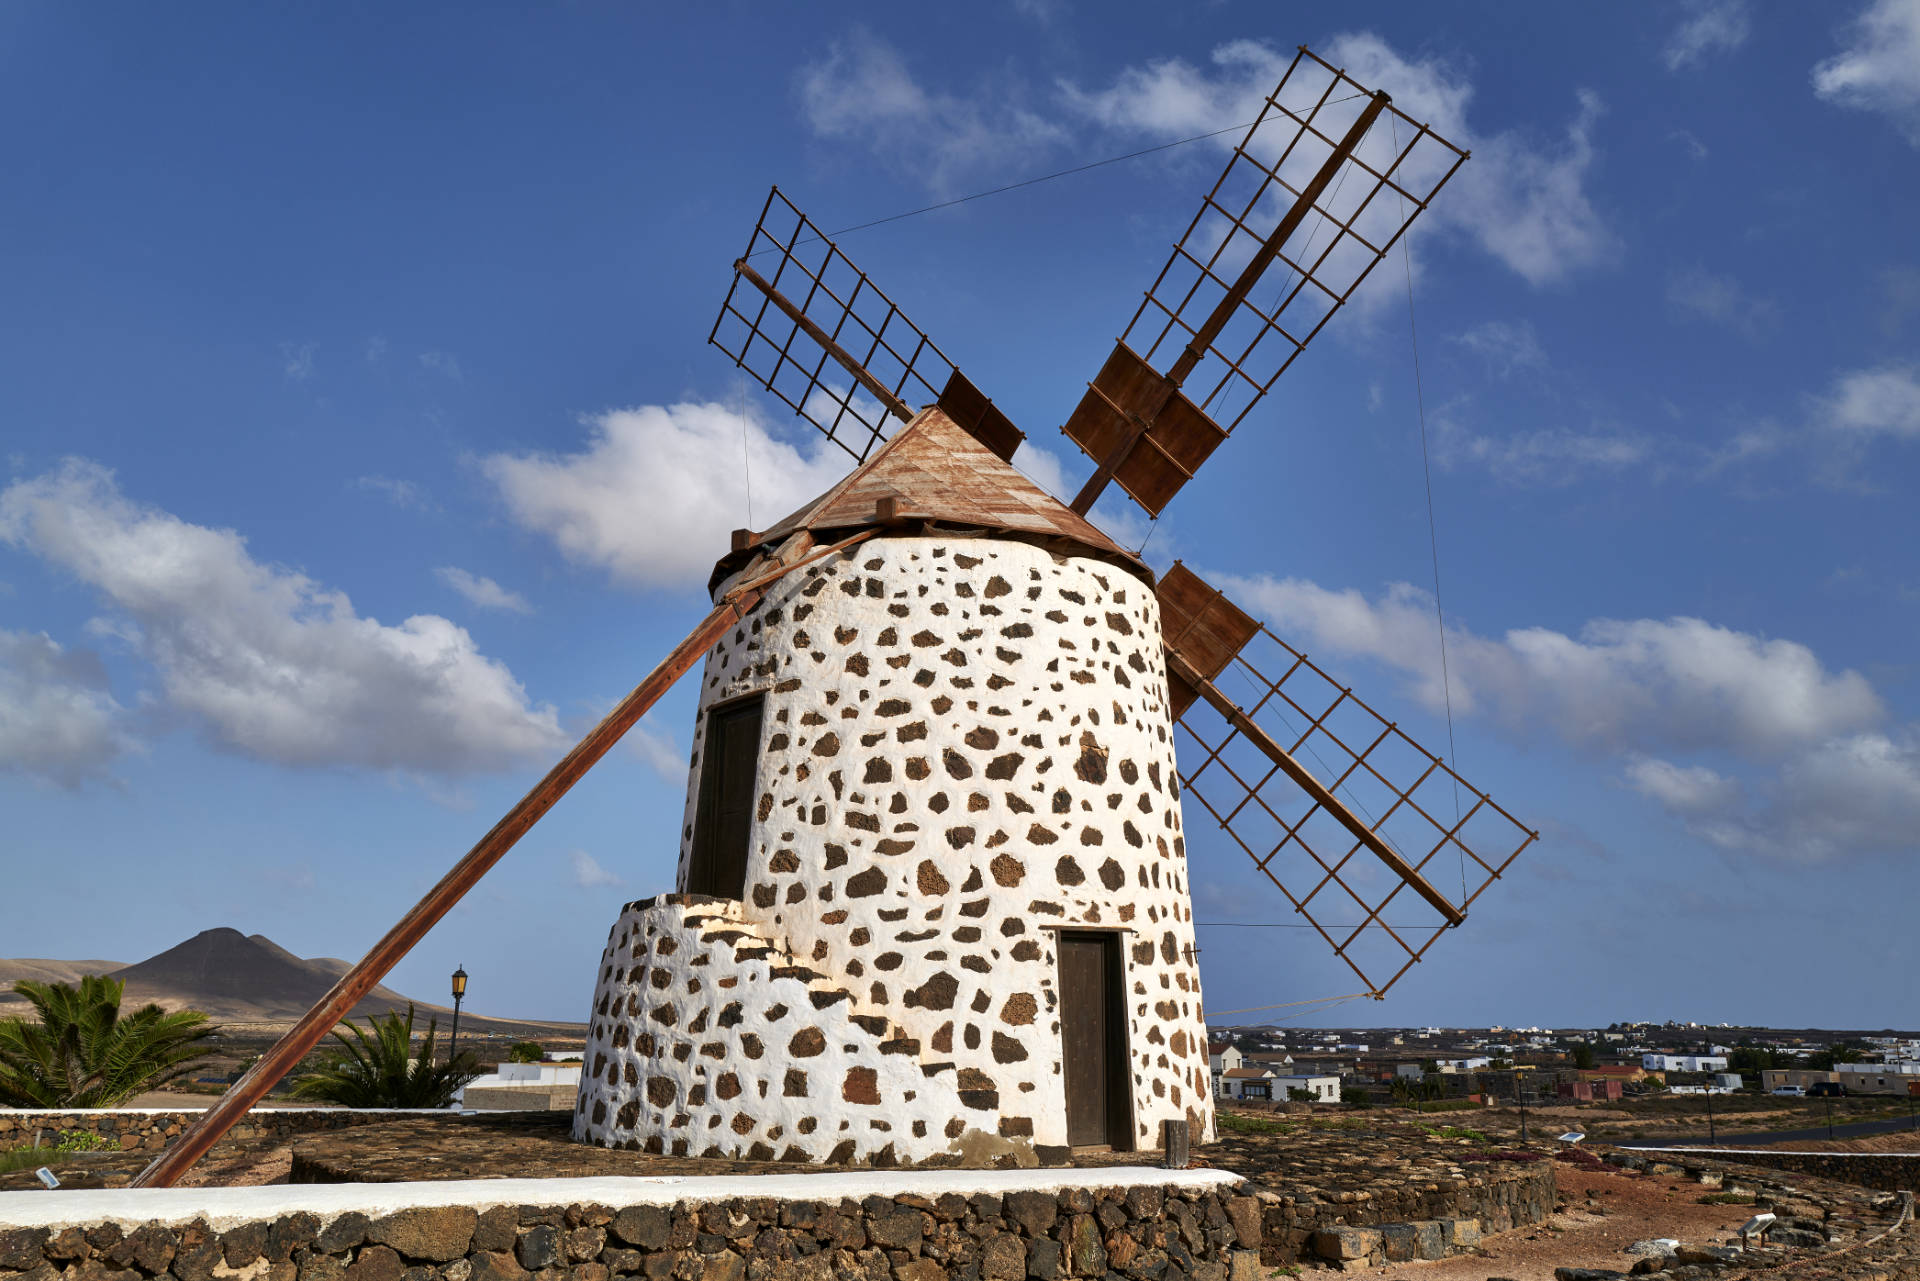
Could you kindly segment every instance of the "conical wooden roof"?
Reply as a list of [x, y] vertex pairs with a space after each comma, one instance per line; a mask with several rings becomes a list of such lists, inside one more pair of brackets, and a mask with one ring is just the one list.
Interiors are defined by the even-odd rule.
[[[715, 588], [750, 559], [755, 550], [805, 528], [825, 543], [829, 532], [884, 525], [915, 534], [930, 529], [997, 533], [1043, 544], [1062, 544], [1060, 551], [1108, 560], [1151, 583], [1152, 575], [1141, 561], [979, 442], [935, 405], [923, 410], [864, 463], [816, 499], [734, 549], [717, 563], [709, 588]], [[882, 519], [881, 500], [892, 498], [896, 512], [891, 520]]]

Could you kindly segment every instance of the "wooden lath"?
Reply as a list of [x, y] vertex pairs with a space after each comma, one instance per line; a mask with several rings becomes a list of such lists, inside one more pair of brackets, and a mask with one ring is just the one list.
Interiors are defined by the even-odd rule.
[[[1538, 836], [1297, 651], [1178, 563], [1158, 588], [1168, 651], [1169, 696], [1190, 745], [1181, 748], [1182, 785], [1375, 995], [1385, 992]], [[1451, 900], [1434, 882], [1458, 867], [1460, 895]], [[1460, 806], [1450, 822], [1442, 806]]]
[[[1392, 106], [1386, 94], [1369, 90], [1302, 47], [1234, 153], [1103, 367], [1063, 429], [1097, 465], [1071, 506], [1084, 515], [1111, 480], [1154, 516], [1231, 432], [1373, 269], [1468, 155]], [[1278, 293], [1264, 305], [1254, 291], [1275, 265], [1287, 268]]]
[[864, 462], [881, 442], [927, 404], [935, 403], [1004, 461], [1011, 458], [1024, 434], [965, 377], [923, 331], [774, 186], [754, 227], [746, 252], [734, 264], [734, 277], [708, 340], [855, 460]]

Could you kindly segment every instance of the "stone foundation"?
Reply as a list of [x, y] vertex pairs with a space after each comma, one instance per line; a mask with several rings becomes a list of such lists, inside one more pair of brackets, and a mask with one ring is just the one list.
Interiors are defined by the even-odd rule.
[[16, 1193], [0, 1197], [0, 1277], [8, 1280], [205, 1281], [236, 1276], [259, 1281], [602, 1281], [614, 1276], [699, 1281], [928, 1281], [1111, 1276], [1246, 1281], [1259, 1277], [1257, 1205], [1223, 1172], [1116, 1169], [1080, 1174], [926, 1172], [915, 1177], [912, 1193], [884, 1175], [804, 1175], [692, 1181], [677, 1187], [639, 1179], [521, 1180], [406, 1185], [400, 1188], [277, 1188], [69, 1194]]

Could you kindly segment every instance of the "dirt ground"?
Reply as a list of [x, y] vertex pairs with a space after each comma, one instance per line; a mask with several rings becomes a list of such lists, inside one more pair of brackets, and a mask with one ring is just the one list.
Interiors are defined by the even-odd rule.
[[1698, 1204], [1705, 1191], [1698, 1183], [1665, 1177], [1640, 1177], [1612, 1169], [1601, 1172], [1563, 1164], [1556, 1170], [1561, 1210], [1544, 1223], [1484, 1239], [1482, 1253], [1440, 1261], [1388, 1264], [1378, 1273], [1415, 1281], [1486, 1281], [1490, 1277], [1512, 1278], [1516, 1281], [1552, 1281], [1556, 1267], [1601, 1268], [1626, 1272], [1637, 1260], [1621, 1250], [1636, 1241], [1670, 1236], [1691, 1247], [1737, 1243], [1737, 1228], [1753, 1214], [1750, 1206]]

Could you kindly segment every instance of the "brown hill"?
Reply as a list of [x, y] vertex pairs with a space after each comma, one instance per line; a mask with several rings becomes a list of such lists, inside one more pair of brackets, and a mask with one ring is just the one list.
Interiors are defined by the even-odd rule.
[[[11, 984], [18, 979], [75, 983], [85, 974], [105, 974], [125, 982], [123, 1003], [128, 1008], [153, 1001], [168, 1009], [192, 1008], [206, 1012], [229, 1033], [244, 1036], [277, 1036], [302, 1016], [351, 966], [339, 958], [301, 958], [261, 935], [247, 936], [232, 928], [209, 929], [164, 952], [133, 965], [103, 960], [0, 959], [0, 1018], [29, 1013], [27, 1003], [11, 995]], [[520, 1037], [584, 1037], [585, 1024], [549, 1021], [491, 1018], [466, 1010], [461, 1017], [462, 1032]], [[409, 998], [380, 985], [351, 1012], [358, 1017], [406, 1008]], [[436, 1016], [444, 1032], [452, 1011], [445, 1005], [415, 1002], [422, 1031], [428, 1018]]]
[[19, 1013], [30, 1009], [24, 999], [13, 994], [13, 985], [20, 981], [77, 984], [83, 976], [105, 974], [125, 967], [125, 962], [105, 960], [84, 960], [70, 961], [40, 958], [0, 958], [0, 1016]]
[[[110, 977], [125, 981], [124, 1003], [131, 1005], [152, 1001], [170, 1009], [189, 1007], [204, 1011], [218, 1021], [273, 1022], [300, 1018], [338, 979], [346, 967], [335, 961], [302, 959], [261, 935], [246, 936], [233, 928], [209, 929], [147, 960], [112, 971]], [[353, 1009], [356, 1016], [406, 1008], [407, 997], [380, 985]]]

